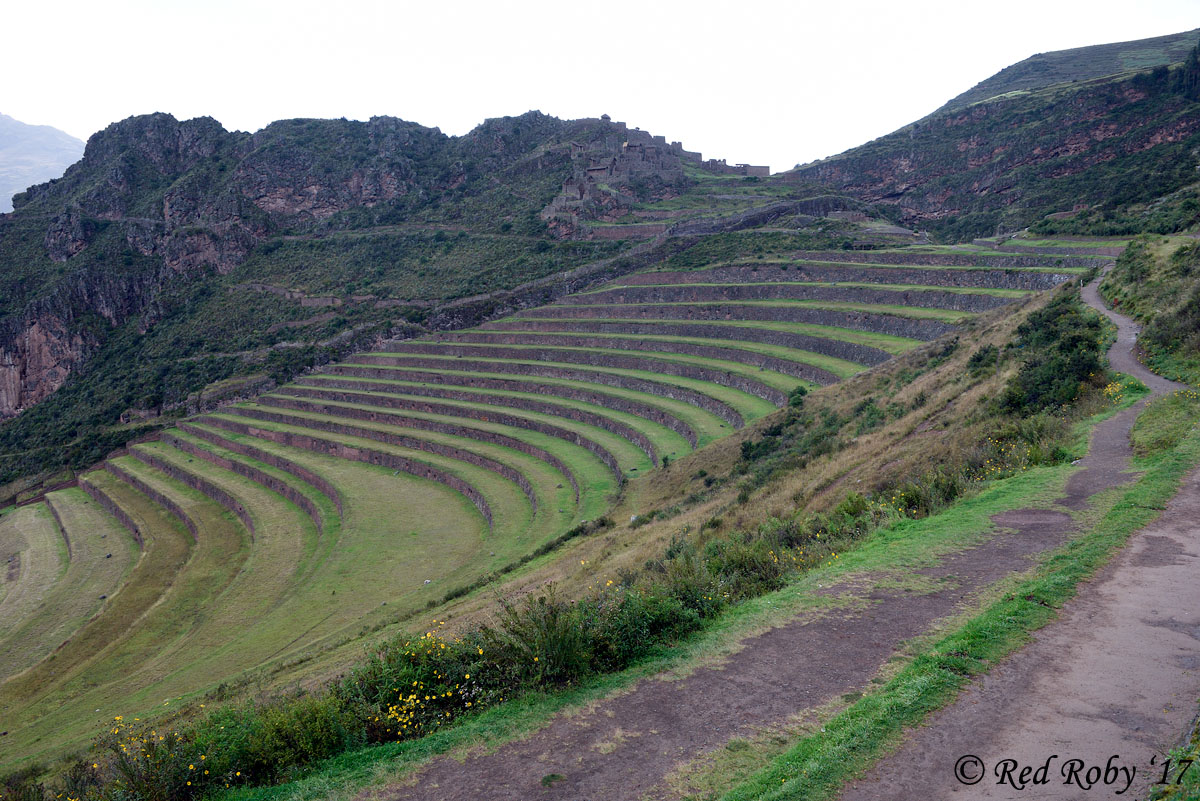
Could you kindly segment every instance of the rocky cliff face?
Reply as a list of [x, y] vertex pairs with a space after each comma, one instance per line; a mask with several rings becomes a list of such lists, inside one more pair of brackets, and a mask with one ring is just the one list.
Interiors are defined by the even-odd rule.
[[[528, 203], [531, 217], [549, 201], [570, 159], [569, 140], [590, 128], [532, 112], [519, 117], [490, 120], [464, 137], [448, 137], [438, 130], [384, 116], [363, 123], [344, 120], [290, 120], [277, 122], [254, 134], [227, 131], [212, 118], [179, 121], [164, 113], [135, 117], [112, 125], [90, 138], [82, 158], [59, 179], [32, 187], [14, 198], [15, 212], [0, 217], [0, 418], [9, 417], [47, 397], [105, 340], [106, 331], [135, 319], [142, 331], [153, 325], [159, 312], [156, 299], [167, 287], [233, 271], [263, 241], [287, 235], [303, 236], [405, 222], [412, 210], [458, 204], [501, 187], [515, 186], [518, 203]], [[495, 202], [487, 200], [475, 214], [494, 219]]]

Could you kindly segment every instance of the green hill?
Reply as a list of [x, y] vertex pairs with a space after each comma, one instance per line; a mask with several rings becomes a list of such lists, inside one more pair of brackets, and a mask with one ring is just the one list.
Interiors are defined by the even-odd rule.
[[[968, 105], [953, 105], [883, 137], [826, 160], [798, 167], [790, 174], [801, 180], [821, 183], [866, 202], [890, 206], [903, 224], [928, 229], [946, 242], [1019, 230], [1049, 215], [1119, 217], [1136, 208], [1158, 216], [1158, 227], [1176, 231], [1195, 223], [1194, 185], [1198, 178], [1200, 130], [1200, 66], [1192, 39], [1192, 49], [1183, 64], [1062, 83], [1052, 76], [1030, 82], [1030, 88], [1010, 91]], [[1093, 64], [1108, 63], [1111, 45], [1047, 55], [1040, 63], [1058, 63], [1061, 75], [1086, 74]], [[1146, 223], [1136, 223], [1123, 229], [1063, 231], [1074, 233], [1128, 233]], [[1002, 73], [995, 78], [994, 89], [1013, 85]], [[1161, 199], [1170, 209], [1154, 209]]]
[[1063, 83], [1084, 82], [1115, 74], [1148, 69], [1183, 61], [1200, 39], [1200, 28], [1191, 31], [1132, 41], [1090, 46], [1037, 54], [1004, 69], [944, 104], [936, 113], [959, 110], [978, 102], [1015, 92], [1032, 91]]

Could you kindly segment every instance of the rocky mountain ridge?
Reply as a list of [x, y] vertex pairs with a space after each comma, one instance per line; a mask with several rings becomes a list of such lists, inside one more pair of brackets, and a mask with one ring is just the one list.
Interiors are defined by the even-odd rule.
[[[1044, 86], [1003, 94], [966, 105], [952, 105], [895, 132], [831, 158], [796, 168], [788, 176], [821, 183], [865, 201], [893, 205], [903, 224], [928, 228], [950, 241], [1021, 229], [1050, 214], [1152, 201], [1200, 179], [1200, 98], [1188, 76], [1197, 69], [1194, 48], [1187, 64]], [[1089, 62], [1086, 49], [1066, 52], [1055, 75], [1067, 75], [1070, 58]], [[984, 94], [1008, 84], [998, 79]]]
[[[16, 195], [14, 213], [0, 219], [0, 250], [33, 258], [0, 276], [5, 301], [0, 304], [0, 414], [6, 417], [47, 397], [104, 337], [100, 320], [112, 327], [139, 316], [144, 331], [158, 314], [154, 301], [162, 287], [209, 273], [224, 274], [243, 262], [256, 245], [273, 236], [360, 227], [360, 221], [331, 220], [341, 212], [378, 209], [399, 217], [406, 210], [496, 179], [495, 170], [562, 167], [566, 154], [536, 151], [545, 140], [567, 128], [567, 124], [536, 113], [484, 124], [467, 136], [452, 139], [439, 131], [392, 118], [375, 118], [365, 123], [342, 120], [295, 120], [278, 122], [253, 135], [226, 131], [212, 118], [178, 121], [166, 113], [137, 117], [110, 126], [92, 137], [82, 159], [59, 178]], [[519, 165], [533, 151], [533, 165]]]

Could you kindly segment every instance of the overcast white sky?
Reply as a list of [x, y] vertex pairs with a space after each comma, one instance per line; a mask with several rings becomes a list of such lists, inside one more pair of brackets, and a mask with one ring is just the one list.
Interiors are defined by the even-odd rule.
[[694, 2], [540, 0], [530, 1], [244, 0], [7, 0], [1, 13], [0, 50], [4, 58], [0, 111], [28, 123], [54, 125], [82, 139], [111, 122], [136, 114], [165, 110], [182, 119], [210, 114], [231, 129], [254, 131], [279, 118], [393, 115], [461, 135], [488, 117], [519, 114], [534, 108], [563, 118], [609, 115], [715, 157], [783, 169], [845, 150], [917, 119], [991, 74], [1034, 53], [1167, 34], [1200, 27], [1200, 0], [998, 0], [994, 3], [875, 0]]

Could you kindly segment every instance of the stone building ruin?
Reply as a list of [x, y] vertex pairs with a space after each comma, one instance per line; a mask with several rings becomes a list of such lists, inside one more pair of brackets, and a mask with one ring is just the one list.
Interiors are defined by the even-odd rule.
[[624, 122], [615, 122], [606, 114], [599, 118], [578, 121], [580, 125], [600, 134], [585, 142], [571, 142], [570, 147], [574, 168], [571, 176], [563, 183], [561, 192], [541, 213], [541, 219], [574, 228], [583, 221], [597, 219], [603, 216], [619, 216], [634, 205], [636, 199], [620, 189], [640, 179], [657, 179], [668, 185], [685, 180], [684, 163], [716, 174], [765, 177], [770, 175], [769, 167], [744, 164], [728, 165], [724, 159], [704, 160], [701, 152], [687, 151], [679, 141], [669, 142], [662, 136], [656, 136], [637, 128], [630, 129]]

